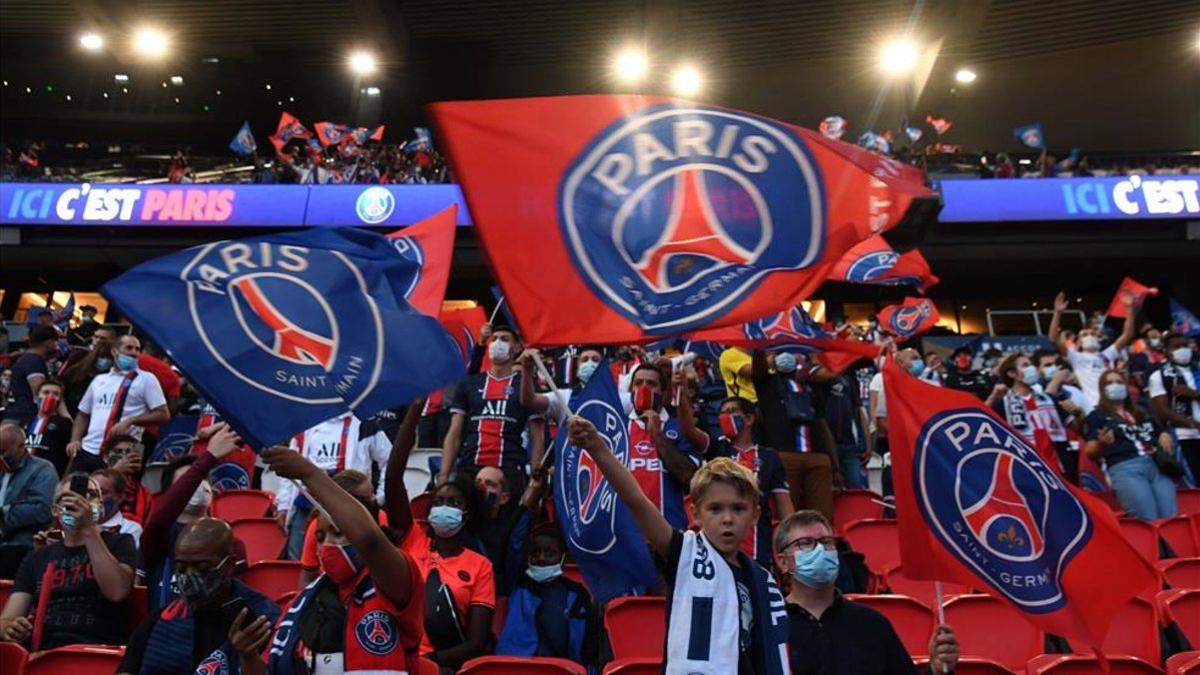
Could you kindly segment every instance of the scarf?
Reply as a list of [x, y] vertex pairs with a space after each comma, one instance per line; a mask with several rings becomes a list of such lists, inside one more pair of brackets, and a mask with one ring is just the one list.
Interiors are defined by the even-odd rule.
[[110, 413], [105, 425], [103, 437], [105, 441], [109, 436], [112, 428], [121, 418], [128, 396], [131, 385], [138, 375], [139, 371], [133, 370], [124, 374], [115, 395]]
[[[684, 532], [671, 600], [667, 637], [665, 674], [669, 675], [720, 674], [739, 672], [740, 606], [733, 570], [701, 532]], [[739, 551], [738, 556], [742, 568], [752, 572], [752, 587], [748, 589], [751, 597], [752, 615], [750, 652], [755, 672], [764, 675], [783, 675], [789, 671], [787, 646], [788, 630], [786, 604], [770, 573], [760, 567], [745, 553]]]
[[164, 608], [152, 629], [146, 644], [139, 675], [147, 675], [194, 672], [198, 675], [216, 675], [241, 672], [240, 656], [228, 640], [198, 663], [196, 667], [192, 667], [195, 626], [195, 615], [183, 599], [176, 599]]

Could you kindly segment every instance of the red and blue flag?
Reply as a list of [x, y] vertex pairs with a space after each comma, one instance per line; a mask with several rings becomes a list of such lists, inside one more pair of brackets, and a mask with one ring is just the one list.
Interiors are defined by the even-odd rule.
[[835, 281], [842, 281], [850, 283], [895, 286], [915, 286], [922, 294], [941, 280], [933, 273], [928, 263], [918, 250], [913, 249], [903, 254], [896, 253], [882, 236], [874, 236], [860, 243], [846, 252], [834, 267], [829, 278]]
[[1173, 298], [1171, 298], [1169, 303], [1171, 316], [1171, 332], [1178, 335], [1182, 335], [1188, 337], [1195, 337], [1200, 336], [1200, 320], [1185, 306]]
[[878, 313], [879, 326], [888, 333], [902, 340], [906, 340], [921, 334], [935, 326], [940, 319], [940, 315], [934, 302], [927, 298], [918, 298], [908, 297], [900, 304], [887, 306]]
[[[595, 600], [602, 605], [614, 597], [641, 593], [656, 584], [658, 576], [651, 561], [645, 541], [628, 510], [589, 454], [580, 447], [570, 444], [566, 433], [558, 433], [555, 443], [555, 472], [554, 489], [555, 511], [568, 546]], [[629, 464], [630, 452], [627, 418], [607, 361], [603, 361], [582, 391], [573, 395], [569, 405], [571, 413], [591, 421], [609, 449], [622, 464]]]
[[308, 139], [312, 137], [312, 132], [307, 129], [296, 117], [286, 112], [282, 112], [277, 127], [275, 135], [283, 145], [293, 139]]
[[270, 446], [349, 409], [363, 420], [382, 409], [399, 405], [463, 377], [464, 371], [457, 347], [435, 318], [418, 313], [404, 298], [417, 264], [399, 255], [383, 234], [348, 228], [315, 228], [201, 245], [145, 262], [103, 286], [101, 292], [169, 354], [173, 361], [225, 420], [254, 447]]
[[453, 204], [438, 213], [386, 236], [399, 254], [417, 265], [415, 272], [407, 285], [404, 297], [415, 310], [430, 316], [438, 316], [441, 310], [449, 277], [456, 231], [457, 205]]
[[1013, 134], [1027, 147], [1035, 149], [1045, 149], [1044, 129], [1041, 123], [1033, 123], [1017, 127], [1013, 130]]
[[931, 115], [927, 115], [926, 122], [932, 127], [939, 137], [948, 132], [953, 125], [952, 122], [943, 118], [936, 118]]
[[844, 252], [867, 237], [888, 230], [905, 218], [915, 221], [934, 216], [937, 196], [924, 186], [920, 170], [791, 125], [747, 113], [661, 97], [598, 95], [432, 104], [430, 111], [461, 183], [477, 229], [498, 280], [528, 342], [536, 346], [646, 342], [706, 328], [736, 325], [790, 308], [815, 291]]
[[257, 144], [249, 125], [248, 121], [244, 121], [239, 130], [229, 144], [230, 149], [237, 155], [244, 156], [254, 154], [257, 148]]
[[317, 138], [322, 146], [336, 145], [349, 138], [352, 130], [348, 125], [323, 121], [314, 124]]
[[1157, 581], [1156, 571], [1122, 535], [1112, 511], [1083, 490], [1067, 483], [1025, 440], [971, 394], [929, 385], [907, 374], [889, 359], [883, 368], [901, 557], [905, 576], [915, 579], [951, 581], [982, 590], [1009, 603], [1033, 624], [1050, 633], [1100, 646], [1115, 615], [1134, 597]]
[[844, 135], [848, 126], [846, 119], [840, 116], [830, 116], [823, 119], [819, 125], [819, 130], [822, 135], [833, 140], [840, 140]]
[[801, 307], [797, 306], [786, 312], [782, 312], [736, 326], [698, 331], [690, 335], [694, 345], [718, 343], [722, 345], [747, 349], [762, 349], [812, 354], [828, 369], [835, 372], [841, 372], [858, 360], [864, 358], [872, 359], [878, 355], [878, 346], [857, 340], [844, 340], [827, 331], [819, 324]]
[[1158, 288], [1146, 286], [1129, 277], [1124, 277], [1107, 310], [1106, 316], [1116, 318], [1125, 318], [1128, 310], [1127, 305], [1131, 305], [1135, 313], [1139, 311], [1142, 304], [1147, 296], [1157, 296]]
[[455, 309], [443, 309], [439, 315], [439, 320], [445, 330], [456, 342], [462, 354], [464, 361], [464, 365], [469, 365], [475, 349], [478, 344], [477, 340], [483, 326], [487, 321], [487, 317], [482, 307], [477, 305], [472, 307]]

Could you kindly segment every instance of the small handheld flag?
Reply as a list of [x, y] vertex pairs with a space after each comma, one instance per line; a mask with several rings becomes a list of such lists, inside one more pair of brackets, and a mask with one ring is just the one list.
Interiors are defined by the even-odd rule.
[[1195, 337], [1200, 336], [1200, 320], [1184, 305], [1171, 297], [1170, 301], [1171, 323], [1171, 332], [1175, 334], [1182, 335], [1188, 337]]
[[1032, 123], [1017, 127], [1013, 130], [1013, 134], [1027, 147], [1035, 149], [1045, 149], [1045, 143], [1043, 127], [1041, 123]]
[[830, 275], [831, 280], [862, 284], [896, 286], [904, 285], [915, 286], [923, 293], [941, 280], [933, 274], [928, 263], [920, 252], [914, 249], [902, 254], [896, 253], [881, 236], [875, 236], [864, 241], [847, 251], [834, 267]]
[[887, 306], [878, 313], [879, 324], [881, 328], [892, 335], [905, 340], [924, 333], [937, 324], [940, 319], [940, 315], [934, 302], [927, 298], [915, 298], [909, 297], [904, 300], [902, 304]]
[[1132, 309], [1136, 314], [1140, 309], [1147, 296], [1155, 296], [1159, 293], [1157, 288], [1143, 285], [1129, 277], [1124, 277], [1107, 310], [1106, 316], [1116, 318], [1126, 318], [1127, 305], [1132, 305]]
[[244, 121], [239, 130], [229, 144], [230, 149], [236, 154], [240, 156], [244, 156], [253, 154], [257, 148], [256, 142], [249, 125], [248, 121]]
[[846, 132], [848, 123], [842, 116], [829, 116], [822, 120], [819, 125], [819, 130], [822, 135], [833, 140], [840, 140]]
[[953, 124], [952, 122], [943, 118], [935, 118], [931, 115], [927, 115], [926, 121], [932, 127], [939, 137], [943, 135], [949, 131]]

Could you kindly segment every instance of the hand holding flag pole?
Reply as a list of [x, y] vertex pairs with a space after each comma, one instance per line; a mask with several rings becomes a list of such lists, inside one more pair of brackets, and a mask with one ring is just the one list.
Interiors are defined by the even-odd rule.
[[[567, 398], [559, 388], [553, 386], [554, 380], [541, 358], [539, 353], [534, 351], [531, 356], [539, 373], [546, 382], [550, 383], [554, 396], [556, 396], [564, 413], [564, 417], [559, 420], [560, 424], [567, 424], [572, 416]], [[544, 468], [548, 459], [554, 453], [549, 451], [544, 453], [539, 463], [538, 470]]]

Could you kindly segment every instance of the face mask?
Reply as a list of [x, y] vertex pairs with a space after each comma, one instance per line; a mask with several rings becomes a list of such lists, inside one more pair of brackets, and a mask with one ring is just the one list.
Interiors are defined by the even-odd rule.
[[1085, 335], [1080, 340], [1080, 345], [1085, 350], [1091, 351], [1098, 350], [1100, 345], [1099, 339], [1092, 335]]
[[1160, 349], [1162, 346], [1162, 342], [1161, 338], [1151, 338], [1147, 341], [1151, 349]]
[[914, 358], [909, 365], [909, 371], [913, 376], [918, 377], [924, 372], [925, 368], [924, 362], [918, 358]]
[[1042, 370], [1042, 375], [1045, 380], [1048, 381], [1052, 379], [1058, 371], [1058, 365], [1051, 365], [1045, 366]]
[[775, 365], [778, 372], [787, 374], [795, 371], [797, 366], [795, 356], [789, 353], [783, 353], [777, 355], [775, 359]]
[[509, 359], [511, 350], [509, 343], [498, 340], [493, 340], [488, 347], [488, 353], [491, 360], [496, 363], [506, 363]]
[[118, 369], [124, 372], [130, 372], [136, 369], [138, 364], [137, 362], [137, 358], [126, 354], [119, 354], [117, 357], [116, 362]]
[[963, 355], [955, 358], [955, 363], [956, 367], [961, 370], [965, 370], [969, 369], [971, 361], [971, 357], [967, 355]]
[[498, 504], [501, 496], [500, 492], [484, 489], [480, 490], [485, 505], [490, 509]]
[[811, 588], [824, 588], [836, 579], [839, 568], [839, 559], [836, 551], [830, 551], [817, 544], [813, 550], [805, 552], [797, 551], [794, 555], [795, 568], [792, 576], [799, 582]]
[[212, 498], [211, 488], [205, 480], [196, 490], [189, 499], [185, 510], [193, 512], [202, 511], [207, 509], [211, 502]]
[[213, 569], [203, 572], [177, 572], [173, 575], [172, 583], [178, 595], [184, 599], [189, 605], [196, 606], [205, 604], [220, 592], [225, 583], [225, 577], [219, 570], [229, 559], [225, 558]]
[[325, 573], [335, 583], [339, 585], [346, 583], [354, 579], [364, 566], [354, 546], [350, 544], [340, 545], [323, 544], [319, 547], [318, 556], [322, 567]]
[[1028, 365], [1021, 369], [1021, 380], [1027, 385], [1032, 385], [1038, 382], [1039, 376], [1036, 366]]
[[436, 536], [444, 538], [454, 537], [463, 528], [463, 511], [455, 506], [438, 505], [431, 508], [428, 517], [428, 521]]
[[577, 372], [578, 379], [583, 383], [587, 383], [596, 371], [599, 365], [596, 361], [585, 361], [579, 365]]
[[561, 561], [554, 565], [541, 566], [529, 565], [526, 570], [526, 574], [529, 578], [538, 583], [546, 583], [562, 575], [563, 564]]
[[647, 385], [642, 385], [634, 388], [633, 393], [633, 403], [635, 411], [640, 413], [649, 410], [657, 410], [661, 407], [662, 401], [662, 395]]
[[724, 436], [731, 441], [737, 437], [746, 426], [745, 417], [740, 413], [720, 413], [718, 418], [721, 431]]
[[1104, 386], [1104, 391], [1105, 395], [1110, 401], [1119, 402], [1124, 401], [1127, 396], [1127, 386], [1123, 383], [1111, 383]]
[[[63, 529], [68, 530], [73, 530], [77, 528], [77, 523], [74, 515], [68, 512], [64, 512], [59, 517], [59, 521]], [[103, 521], [100, 520], [101, 514], [101, 508], [99, 504], [91, 503], [90, 507], [93, 523], [98, 524]]]
[[96, 358], [95, 365], [96, 370], [100, 372], [108, 372], [112, 367], [112, 359], [105, 357]]
[[50, 394], [48, 395], [40, 396], [37, 401], [39, 413], [43, 415], [49, 415], [56, 411], [59, 403], [59, 397], [56, 395]]
[[1181, 347], [1171, 351], [1171, 357], [1174, 362], [1179, 365], [1186, 365], [1190, 363], [1192, 359], [1192, 351], [1190, 347]]
[[101, 518], [96, 522], [101, 523], [106, 522], [116, 514], [119, 509], [120, 503], [120, 499], [104, 499], [101, 503]]

